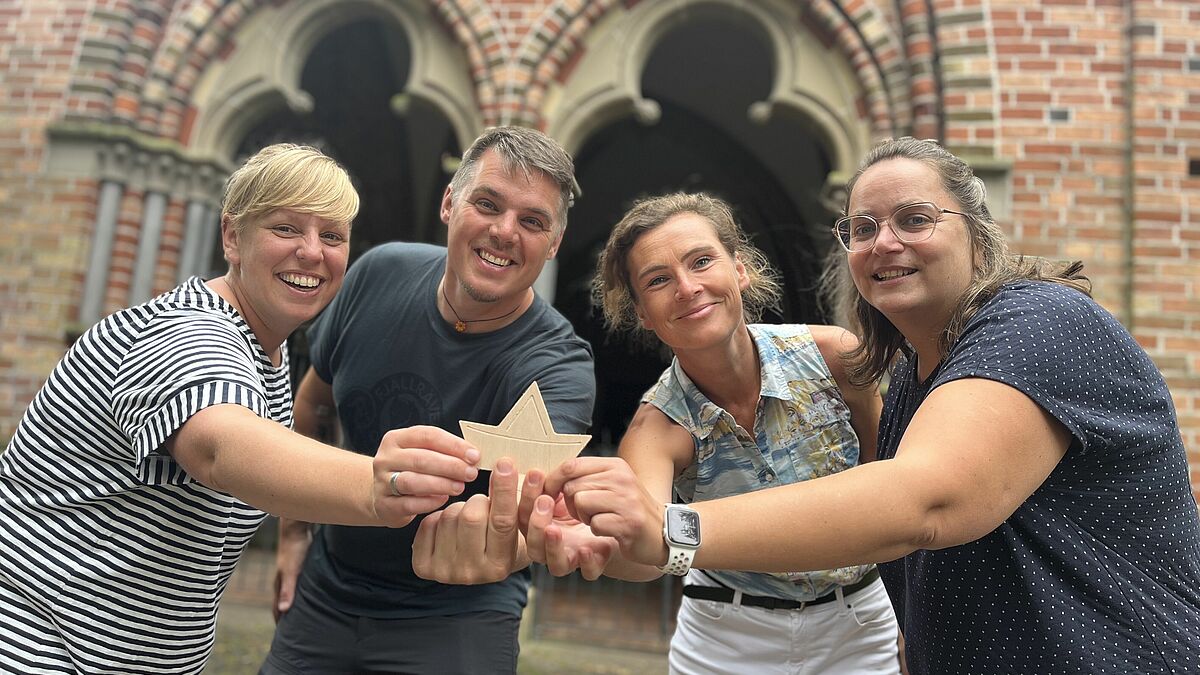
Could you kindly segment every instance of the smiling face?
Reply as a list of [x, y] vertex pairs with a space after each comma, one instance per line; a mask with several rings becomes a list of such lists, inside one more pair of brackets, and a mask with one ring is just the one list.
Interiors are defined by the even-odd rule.
[[[962, 216], [943, 213], [930, 238], [916, 243], [901, 243], [888, 225], [879, 228], [873, 247], [847, 254], [850, 273], [860, 294], [912, 340], [915, 332], [938, 333], [945, 327], [961, 295], [970, 286], [974, 271], [972, 247], [969, 230]], [[936, 171], [924, 163], [903, 157], [879, 162], [864, 171], [853, 188], [847, 214], [869, 214], [878, 220], [887, 218], [901, 206], [921, 202], [931, 202], [941, 208], [962, 210], [961, 206], [945, 189]]]
[[562, 228], [556, 216], [561, 199], [559, 187], [549, 176], [535, 170], [526, 175], [522, 171], [509, 172], [498, 155], [490, 149], [479, 160], [474, 176], [460, 196], [447, 187], [441, 209], [441, 218], [448, 227], [448, 257], [444, 288], [457, 312], [465, 319], [477, 319], [500, 314], [532, 299], [532, 286], [547, 261], [555, 256], [562, 236]]
[[741, 293], [750, 284], [745, 268], [721, 243], [713, 226], [707, 219], [693, 213], [680, 213], [641, 235], [629, 251], [628, 266], [637, 315], [646, 329], [652, 331], [678, 354], [693, 349], [704, 349], [727, 339], [744, 324]]
[[350, 228], [348, 224], [329, 221], [312, 214], [283, 209], [277, 209], [238, 226], [226, 219], [222, 224], [222, 242], [225, 256], [229, 263], [229, 271], [224, 278], [236, 298], [239, 309], [265, 349], [271, 353], [300, 325], [316, 316], [333, 298], [343, 281], [348, 262]]

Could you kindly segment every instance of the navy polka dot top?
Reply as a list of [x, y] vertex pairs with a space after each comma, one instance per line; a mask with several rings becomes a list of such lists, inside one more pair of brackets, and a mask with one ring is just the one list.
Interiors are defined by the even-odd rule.
[[1072, 440], [1065, 457], [1047, 479], [1001, 526], [975, 542], [942, 550], [920, 550], [880, 568], [906, 638], [911, 675], [963, 673], [1200, 673], [1200, 524], [1174, 408], [1161, 374], [1123, 326], [1088, 296], [1059, 284], [1023, 281], [1006, 285], [973, 316], [943, 362], [924, 383], [915, 382], [914, 362], [902, 362], [894, 374], [880, 427], [879, 457], [892, 459], [909, 420], [931, 389], [959, 378], [980, 377], [1002, 382], [1027, 394], [1069, 430]]

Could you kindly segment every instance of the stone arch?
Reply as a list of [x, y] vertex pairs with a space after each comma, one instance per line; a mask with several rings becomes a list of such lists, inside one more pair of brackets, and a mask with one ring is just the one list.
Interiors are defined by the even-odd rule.
[[[239, 45], [226, 60], [212, 60], [193, 86], [190, 103], [197, 110], [194, 128], [187, 134], [193, 156], [229, 159], [238, 142], [252, 126], [270, 112], [286, 106], [301, 113], [311, 108], [312, 100], [299, 86], [299, 78], [309, 53], [322, 37], [341, 26], [368, 18], [394, 26], [407, 37], [412, 55], [408, 82], [404, 93], [432, 104], [449, 120], [461, 146], [471, 142], [482, 124], [464, 54], [453, 42], [436, 38], [442, 28], [427, 11], [421, 11], [407, 3], [393, 3], [382, 0], [315, 0], [298, 5], [289, 4], [285, 8], [263, 7], [243, 20], [234, 36]], [[196, 44], [206, 42], [202, 36]]]
[[569, 67], [572, 59], [578, 57], [586, 35], [614, 4], [617, 0], [597, 0], [581, 3], [571, 0], [555, 0], [539, 16], [537, 21], [526, 34], [516, 52], [515, 67], [532, 69], [527, 87], [522, 91], [509, 90], [505, 92], [505, 102], [516, 111], [513, 116], [539, 127], [543, 121], [540, 111], [550, 82], [562, 76]]
[[936, 35], [932, 31], [933, 9], [931, 0], [900, 0], [897, 4], [898, 22], [903, 38], [909, 76], [908, 86], [911, 121], [909, 134], [919, 138], [944, 138], [944, 118], [942, 104], [942, 80]]
[[802, 21], [811, 28], [813, 34], [836, 48], [853, 68], [863, 88], [862, 106], [872, 125], [873, 134], [877, 138], [907, 134], [911, 127], [908, 81], [911, 70], [902, 38], [895, 33], [884, 12], [872, 1], [816, 0], [810, 3], [804, 3]]
[[146, 130], [164, 138], [170, 138], [186, 144], [196, 108], [189, 104], [195, 84], [212, 62], [220, 59], [222, 50], [232, 44], [233, 35], [240, 23], [260, 5], [266, 4], [264, 0], [225, 0], [219, 4], [193, 3], [185, 13], [175, 16], [165, 32], [151, 64], [141, 99], [142, 108], [159, 107], [157, 128]]
[[[518, 63], [537, 64], [540, 55], [571, 70], [567, 77], [538, 70], [525, 97], [528, 101], [548, 101], [542, 110], [548, 130], [569, 149], [577, 148], [590, 131], [630, 114], [650, 124], [658, 118], [657, 102], [643, 97], [638, 78], [657, 41], [674, 26], [699, 12], [730, 12], [751, 18], [769, 38], [776, 61], [776, 80], [770, 95], [747, 110], [752, 119], [764, 121], [776, 115], [802, 119], [823, 141], [834, 161], [833, 180], [849, 176], [873, 139], [907, 132], [911, 121], [908, 99], [906, 54], [899, 37], [889, 28], [884, 15], [875, 8], [859, 9], [853, 23], [844, 9], [833, 0], [791, 4], [780, 0], [665, 0], [626, 7], [612, 4], [603, 15], [558, 13], [561, 18], [573, 20], [566, 35], [558, 40], [526, 39]], [[574, 52], [560, 54], [565, 45], [574, 43]], [[575, 36], [585, 23], [590, 29], [585, 36]], [[535, 95], [538, 87], [552, 89], [544, 96]], [[566, 80], [556, 88], [553, 77]]]
[[[584, 197], [573, 211], [571, 240], [560, 249], [561, 269], [556, 282], [561, 309], [596, 349], [598, 386], [606, 400], [596, 414], [602, 437], [619, 438], [622, 423], [648, 383], [640, 379], [661, 369], [624, 353], [624, 344], [607, 340], [587, 302], [587, 275], [612, 226], [635, 197], [677, 190], [712, 192], [733, 204], [742, 227], [780, 271], [788, 290], [779, 312], [768, 320], [813, 321], [821, 319], [811, 290], [832, 239], [828, 226], [833, 216], [821, 196], [822, 183], [833, 173], [847, 174], [871, 139], [871, 123], [860, 113], [861, 88], [850, 66], [834, 47], [813, 36], [799, 6], [768, 0], [745, 2], [662, 0], [612, 9], [594, 25], [564, 86], [549, 90], [548, 130], [574, 152]], [[618, 373], [614, 363], [637, 364], [635, 369]], [[709, 48], [720, 41], [723, 50]]]
[[949, 9], [942, 8], [929, 10], [930, 23], [929, 32], [934, 43], [939, 65], [940, 104], [946, 136], [941, 140], [951, 151], [968, 160], [989, 186], [989, 192], [1006, 179], [1008, 162], [995, 162], [1004, 130], [1001, 124], [1000, 107], [1003, 95], [999, 88], [999, 71], [1003, 60], [997, 57], [993, 22], [979, 8]]

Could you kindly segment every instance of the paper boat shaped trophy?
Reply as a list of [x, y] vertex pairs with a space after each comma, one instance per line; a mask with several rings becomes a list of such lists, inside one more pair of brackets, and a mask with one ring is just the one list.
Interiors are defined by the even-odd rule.
[[518, 473], [523, 474], [534, 468], [547, 473], [564, 461], [577, 456], [590, 439], [590, 435], [555, 433], [536, 380], [522, 395], [499, 424], [494, 426], [468, 421], [459, 421], [463, 437], [481, 452], [479, 468], [490, 470], [501, 457], [510, 457], [515, 462]]

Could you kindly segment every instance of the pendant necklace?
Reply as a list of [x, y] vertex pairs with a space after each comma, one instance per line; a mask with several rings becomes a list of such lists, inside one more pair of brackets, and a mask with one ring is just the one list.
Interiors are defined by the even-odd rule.
[[469, 324], [481, 322], [494, 321], [506, 318], [516, 312], [521, 307], [520, 303], [510, 311], [502, 315], [492, 318], [485, 319], [463, 320], [450, 302], [444, 288], [444, 284], [440, 285], [443, 298], [456, 319], [454, 326], [455, 332], [462, 333], [466, 332]]

